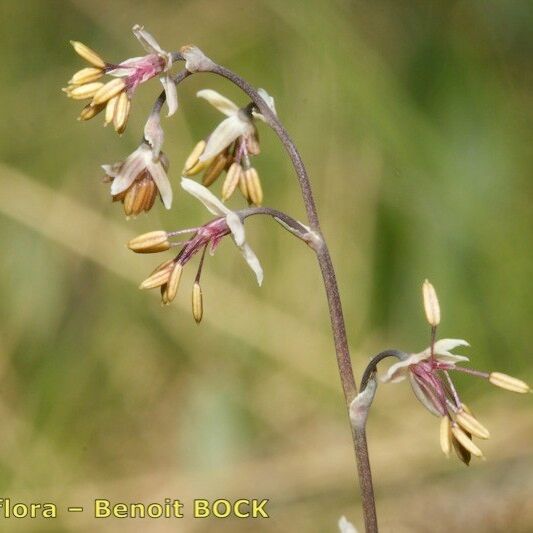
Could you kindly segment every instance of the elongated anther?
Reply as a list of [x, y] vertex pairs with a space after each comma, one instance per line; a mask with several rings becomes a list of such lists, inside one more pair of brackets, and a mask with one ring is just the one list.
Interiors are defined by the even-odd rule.
[[241, 178], [242, 168], [240, 164], [236, 162], [233, 162], [228, 171], [222, 187], [221, 194], [222, 200], [225, 201], [229, 199], [232, 195], [238, 185]]
[[440, 431], [440, 442], [441, 448], [446, 457], [449, 458], [451, 449], [451, 440], [450, 421], [448, 416], [444, 416], [441, 418]]
[[459, 411], [456, 416], [456, 420], [459, 425], [464, 429], [476, 437], [483, 439], [488, 439], [490, 436], [490, 432], [472, 415], [465, 411]]
[[[183, 174], [186, 175], [193, 175], [197, 172], [193, 172], [193, 168], [197, 165], [199, 158], [204, 150], [206, 145], [205, 140], [200, 140], [195, 146], [190, 154], [187, 158], [184, 165]], [[200, 168], [198, 172], [202, 169]]]
[[102, 58], [93, 50], [79, 41], [75, 41], [71, 40], [70, 42], [77, 54], [94, 66], [103, 69], [106, 65]]
[[220, 175], [224, 169], [228, 160], [227, 154], [222, 153], [215, 157], [213, 161], [204, 174], [202, 179], [202, 183], [205, 187], [209, 187]]
[[197, 323], [201, 322], [203, 315], [203, 298], [200, 284], [196, 281], [193, 286], [192, 295], [192, 313], [194, 318]]
[[87, 67], [82, 69], [75, 73], [69, 81], [69, 84], [75, 85], [79, 85], [88, 83], [96, 81], [103, 76], [103, 70], [99, 68], [91, 67]]
[[166, 297], [169, 303], [173, 301], [177, 293], [182, 272], [184, 266], [180, 263], [176, 263], [169, 277], [166, 292]]
[[431, 326], [436, 327], [440, 322], [440, 307], [436, 292], [432, 284], [426, 279], [423, 284], [422, 290], [423, 292], [423, 298], [424, 308], [426, 316], [427, 321]]
[[139, 288], [143, 290], [151, 289], [155, 288], [160, 287], [168, 282], [174, 267], [174, 260], [169, 260], [162, 264], [147, 278], [140, 284]]
[[93, 103], [98, 104], [106, 102], [110, 99], [118, 94], [125, 89], [125, 83], [123, 79], [119, 78], [115, 78], [104, 85], [96, 92], [93, 98]]
[[91, 119], [98, 114], [104, 109], [104, 105], [95, 106], [91, 104], [87, 104], [82, 110], [78, 118], [78, 120], [82, 121], [86, 121]]
[[257, 171], [253, 166], [244, 171], [244, 175], [247, 191], [248, 197], [251, 203], [257, 206], [261, 206], [263, 198], [263, 193], [259, 177]]
[[523, 381], [503, 373], [495, 372], [489, 373], [489, 382], [496, 386], [513, 392], [522, 393], [527, 393], [532, 391], [529, 385]]
[[125, 90], [118, 95], [118, 99], [114, 113], [113, 120], [114, 128], [117, 133], [122, 134], [125, 130], [131, 106], [131, 102]]
[[80, 100], [84, 99], [93, 98], [98, 91], [105, 85], [100, 82], [93, 82], [82, 85], [76, 86], [70, 86], [62, 90], [67, 94], [68, 98], [69, 97], [76, 100]]
[[456, 424], [453, 424], [451, 430], [453, 435], [461, 445], [473, 455], [480, 458], [483, 457], [482, 451], [476, 446], [465, 432]]
[[167, 232], [160, 230], [150, 232], [140, 235], [129, 241], [127, 245], [129, 249], [137, 253], [152, 253], [164, 251], [170, 249], [170, 244]]

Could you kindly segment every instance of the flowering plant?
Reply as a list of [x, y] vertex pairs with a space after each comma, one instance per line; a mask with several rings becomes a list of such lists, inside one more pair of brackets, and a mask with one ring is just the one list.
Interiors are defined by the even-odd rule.
[[[166, 209], [173, 207], [172, 178], [168, 177], [169, 160], [162, 150], [164, 135], [160, 114], [166, 101], [170, 117], [178, 108], [177, 87], [185, 79], [198, 72], [208, 72], [225, 78], [244, 91], [250, 101], [241, 107], [210, 88], [196, 94], [211, 104], [226, 117], [203, 139], [196, 144], [184, 164], [181, 182], [182, 188], [204, 204], [213, 217], [201, 225], [174, 231], [157, 230], [138, 236], [127, 244], [135, 253], [160, 253], [179, 247], [178, 254], [160, 264], [140, 285], [141, 289], [160, 288], [163, 305], [171, 303], [176, 296], [184, 266], [196, 255], [201, 255], [192, 291], [192, 315], [200, 323], [204, 312], [202, 290], [200, 284], [206, 251], [213, 253], [225, 237], [231, 237], [261, 286], [263, 279], [263, 270], [255, 254], [246, 242], [244, 224], [250, 216], [266, 215], [309, 246], [315, 254], [322, 273], [329, 309], [338, 370], [350, 420], [366, 531], [377, 532], [377, 518], [366, 434], [366, 422], [378, 385], [376, 377], [378, 363], [389, 356], [399, 359], [382, 377], [382, 382], [395, 383], [408, 378], [417, 399], [433, 414], [441, 418], [440, 439], [442, 450], [448, 456], [452, 447], [463, 462], [468, 464], [472, 455], [482, 457], [482, 452], [472, 438], [487, 439], [490, 434], [461, 400], [449, 373], [457, 371], [486, 379], [492, 384], [516, 392], [531, 392], [525, 382], [502, 373], [472, 370], [459, 364], [468, 361], [467, 357], [452, 353], [455, 349], [469, 346], [466, 341], [458, 339], [436, 340], [436, 331], [440, 321], [440, 308], [435, 289], [428, 281], [423, 284], [424, 309], [431, 328], [431, 346], [417, 354], [388, 349], [372, 359], [364, 372], [359, 390], [355, 384], [339, 292], [335, 272], [326, 241], [322, 232], [308, 173], [297, 148], [278, 118], [273, 98], [263, 89], [257, 90], [237, 74], [215, 63], [196, 46], [188, 45], [175, 52], [164, 51], [153, 36], [137, 24], [132, 31], [146, 51], [146, 55], [112, 63], [103, 60], [97, 53], [80, 42], [72, 41], [73, 49], [91, 65], [75, 73], [64, 90], [71, 99], [88, 101], [78, 119], [86, 121], [103, 111], [105, 124], [112, 124], [117, 133], [122, 134], [126, 127], [134, 94], [140, 85], [159, 75], [163, 88], [148, 117], [139, 147], [122, 162], [103, 166], [113, 201], [122, 202], [126, 216], [136, 216], [151, 209], [158, 195]], [[263, 206], [263, 187], [252, 159], [260, 153], [258, 122], [263, 122], [275, 132], [286, 149], [296, 172], [308, 220], [305, 224], [278, 210]], [[247, 204], [233, 212], [224, 204], [238, 188]], [[220, 199], [207, 189], [225, 172]], [[347, 532], [355, 531], [354, 526], [343, 517], [339, 522], [339, 530]], [[184, 68], [174, 75], [170, 72], [177, 62], [184, 62]], [[99, 81], [105, 74], [112, 77], [107, 83]], [[190, 235], [185, 241], [174, 242], [183, 235]], [[201, 184], [192, 178], [201, 175]]]

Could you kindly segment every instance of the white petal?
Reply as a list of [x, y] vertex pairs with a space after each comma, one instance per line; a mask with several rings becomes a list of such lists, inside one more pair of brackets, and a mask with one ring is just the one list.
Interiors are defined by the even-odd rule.
[[409, 364], [405, 361], [401, 361], [392, 365], [388, 369], [385, 375], [380, 378], [383, 383], [397, 383], [402, 381], [405, 379], [408, 369]]
[[[277, 117], [277, 112], [275, 106], [274, 98], [268, 94], [266, 90], [262, 88], [258, 88], [258, 93], [268, 106]], [[263, 121], [265, 121], [264, 115], [256, 111], [253, 112], [253, 116]]]
[[240, 248], [244, 258], [250, 267], [254, 272], [256, 276], [258, 285], [261, 286], [263, 281], [263, 270], [257, 257], [253, 251], [248, 244], [244, 243]]
[[170, 209], [171, 207], [173, 196], [172, 189], [167, 175], [160, 161], [155, 162], [151, 161], [149, 165], [148, 169], [159, 191], [161, 198], [166, 209]]
[[[118, 68], [107, 72], [107, 73], [112, 76], [117, 77], [127, 77], [134, 73], [134, 68], [132, 67], [120, 67]], [[135, 58], [133, 59], [137, 59], [139, 58]]]
[[182, 188], [187, 192], [192, 195], [204, 204], [204, 205], [212, 214], [220, 216], [221, 215], [226, 216], [233, 212], [227, 208], [218, 198], [205, 187], [199, 183], [191, 179], [182, 176], [181, 184]]
[[424, 352], [412, 354], [407, 358], [394, 364], [389, 367], [386, 373], [381, 379], [382, 382], [387, 382], [396, 383], [401, 381], [404, 379], [410, 365], [416, 364], [430, 356]]
[[121, 62], [115, 69], [107, 71], [108, 74], [115, 77], [126, 77], [131, 75], [135, 73], [136, 69], [138, 69], [140, 65], [144, 64], [146, 61], [145, 56], [139, 56], [130, 58]]
[[239, 247], [243, 245], [245, 241], [245, 233], [244, 226], [239, 216], [235, 212], [230, 212], [226, 217], [226, 221], [232, 233], [235, 243]]
[[464, 340], [460, 339], [442, 339], [435, 342], [434, 353], [439, 354], [449, 355], [449, 352], [454, 349], [461, 346], [470, 346], [468, 342]]
[[435, 354], [436, 359], [441, 362], [454, 364], [455, 363], [469, 361], [469, 358], [465, 356], [452, 354]]
[[233, 102], [216, 91], [209, 89], [205, 89], [197, 92], [196, 96], [202, 98], [206, 100], [218, 110], [224, 114], [228, 116], [233, 115], [237, 113], [239, 109], [237, 105]]
[[144, 138], [152, 148], [153, 160], [158, 160], [164, 140], [164, 132], [161, 126], [160, 116], [158, 112], [152, 112], [147, 121], [144, 128]]
[[[470, 346], [467, 341], [460, 339], [442, 339], [435, 342], [434, 349], [434, 353], [436, 358], [444, 362], [449, 362], [468, 361], [468, 358], [464, 356], [452, 354], [449, 350], [453, 349], [460, 346]], [[429, 358], [431, 353], [431, 347], [429, 347], [419, 354], [423, 356], [421, 360]]]
[[165, 51], [163, 51], [158, 43], [152, 35], [144, 29], [144, 27], [137, 24], [133, 26], [132, 30], [135, 36], [148, 53], [165, 54]]
[[167, 118], [171, 116], [175, 113], [178, 108], [178, 104], [177, 89], [176, 85], [169, 75], [159, 78], [165, 90], [166, 97], [166, 101], [168, 108]]
[[111, 164], [107, 164], [101, 165], [102, 170], [103, 169], [107, 176], [114, 178], [117, 176], [122, 166], [122, 162], [116, 162], [118, 163]]
[[252, 125], [240, 118], [238, 114], [235, 114], [222, 121], [213, 132], [208, 139], [207, 144], [200, 158], [200, 161], [206, 161], [217, 155], [240, 136], [253, 131]]
[[339, 520], [338, 524], [340, 533], [357, 533], [357, 531], [355, 527], [347, 520], [345, 516], [342, 516]]
[[115, 177], [111, 185], [111, 194], [116, 195], [127, 189], [133, 182], [140, 173], [140, 172], [146, 168], [151, 159], [151, 150], [144, 142], [140, 147], [135, 150], [125, 161], [120, 170]]
[[417, 398], [422, 404], [429, 411], [436, 416], [443, 416], [444, 412], [439, 411], [423, 389], [416, 380], [414, 376], [409, 372], [409, 377], [410, 383], [414, 393]]

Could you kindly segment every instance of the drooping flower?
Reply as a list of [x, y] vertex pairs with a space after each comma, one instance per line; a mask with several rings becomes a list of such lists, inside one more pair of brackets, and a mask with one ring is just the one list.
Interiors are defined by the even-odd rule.
[[[183, 173], [187, 176], [192, 176], [204, 171], [202, 182], [207, 188], [226, 170], [227, 174], [222, 187], [222, 201], [229, 199], [237, 187], [250, 204], [257, 205], [262, 204], [263, 192], [258, 173], [251, 163], [251, 157], [260, 153], [258, 132], [254, 122], [254, 118], [264, 119], [252, 103], [241, 109], [235, 103], [213, 90], [205, 89], [198, 92], [197, 96], [206, 100], [227, 117], [215, 129], [206, 140], [202, 140], [196, 145], [185, 163]], [[258, 92], [275, 113], [274, 100], [261, 88]]]
[[[466, 357], [452, 353], [455, 348], [470, 346], [464, 339], [444, 339], [436, 341], [432, 338], [432, 345], [421, 352], [408, 355], [402, 360], [392, 365], [382, 378], [383, 382], [397, 383], [408, 377], [415, 396], [431, 413], [441, 418], [440, 442], [443, 451], [447, 457], [453, 446], [458, 456], [465, 464], [469, 463], [471, 455], [482, 457], [482, 453], [478, 446], [472, 442], [472, 437], [483, 439], [489, 438], [489, 432], [473, 415], [461, 400], [450, 376], [450, 371], [457, 371], [483, 378], [500, 387], [517, 392], [525, 393], [531, 390], [525, 382], [498, 372], [489, 373], [462, 367], [457, 364], [470, 360]], [[423, 286], [424, 305], [426, 317], [434, 332], [440, 320], [440, 309], [435, 291], [432, 285], [426, 280]]]
[[102, 166], [106, 174], [105, 181], [111, 182], [111, 194], [114, 201], [121, 201], [124, 207], [124, 211], [127, 216], [135, 216], [144, 211], [149, 211], [152, 207], [158, 192], [165, 207], [170, 210], [172, 202], [172, 189], [167, 174], [169, 163], [167, 158], [161, 150], [163, 139], [163, 131], [159, 125], [159, 113], [151, 113], [144, 130], [144, 139], [140, 146], [122, 162]]
[[[202, 319], [203, 311], [202, 294], [200, 284], [200, 277], [207, 248], [212, 255], [223, 238], [230, 235], [255, 275], [259, 286], [263, 282], [263, 271], [258, 259], [246, 241], [244, 226], [239, 214], [230, 210], [204, 186], [188, 178], [182, 178], [182, 188], [202, 202], [205, 206], [216, 218], [201, 226], [172, 232], [157, 231], [142, 235], [127, 243], [130, 249], [138, 253], [151, 253], [166, 250], [172, 247], [182, 246], [176, 257], [161, 264], [140, 285], [140, 289], [150, 289], [160, 287], [163, 304], [168, 304], [175, 298], [183, 268], [193, 256], [201, 252], [202, 254], [198, 271], [193, 288], [192, 299], [193, 316], [198, 323]], [[193, 235], [184, 242], [174, 244], [169, 239], [188, 233]]]
[[[71, 79], [68, 86], [64, 90], [69, 97], [82, 100], [87, 99], [91, 100], [82, 111], [79, 120], [89, 120], [105, 109], [105, 124], [113, 123], [115, 129], [119, 134], [125, 130], [131, 107], [131, 100], [135, 91], [139, 85], [161, 74], [161, 81], [165, 90], [169, 117], [177, 110], [177, 99], [176, 86], [169, 73], [173, 63], [172, 54], [163, 50], [151, 34], [146, 31], [142, 26], [136, 25], [132, 29], [133, 33], [148, 53], [146, 56], [130, 58], [117, 64], [106, 62], [95, 52], [82, 43], [75, 41], [70, 41], [75, 51], [92, 66], [77, 72]], [[104, 84], [98, 80], [105, 75], [109, 75], [115, 78]]]

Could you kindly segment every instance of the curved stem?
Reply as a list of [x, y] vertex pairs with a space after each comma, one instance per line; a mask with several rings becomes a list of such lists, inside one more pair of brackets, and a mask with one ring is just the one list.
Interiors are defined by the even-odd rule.
[[384, 359], [388, 357], [394, 357], [400, 360], [403, 360], [409, 356], [406, 353], [398, 350], [393, 349], [389, 349], [381, 352], [372, 358], [365, 370], [362, 377], [361, 381], [360, 390], [363, 391], [366, 387], [368, 382], [377, 369], [377, 365]]
[[[352, 367], [341, 301], [335, 272], [327, 244], [321, 233], [318, 214], [308, 174], [300, 154], [295, 144], [278, 118], [254, 87], [235, 73], [219, 65], [213, 64], [201, 72], [209, 72], [224, 77], [243, 90], [250, 98], [264, 118], [266, 122], [275, 132], [284, 146], [290, 157], [297, 176], [310, 227], [308, 244], [314, 249], [320, 268], [326, 293], [339, 373], [348, 413], [352, 402], [358, 394]], [[371, 476], [365, 432], [355, 425], [351, 423], [353, 445], [356, 458], [366, 532], [371, 533], [377, 532], [375, 500], [371, 482], [367, 483]], [[179, 73], [176, 79], [177, 84], [188, 74]]]

